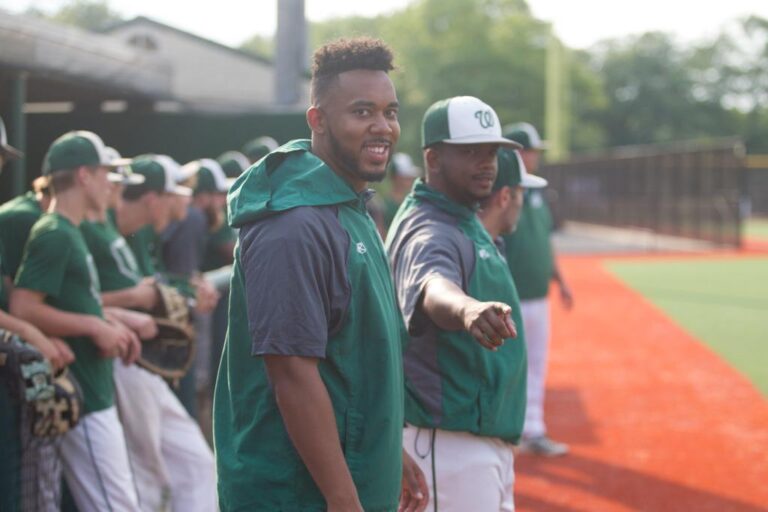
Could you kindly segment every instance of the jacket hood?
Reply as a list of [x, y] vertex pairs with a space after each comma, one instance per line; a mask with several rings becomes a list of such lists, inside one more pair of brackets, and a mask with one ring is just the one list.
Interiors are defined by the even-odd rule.
[[319, 158], [310, 151], [312, 141], [303, 139], [289, 142], [270, 153], [252, 166], [237, 179], [230, 189], [227, 198], [227, 204], [229, 224], [236, 228], [282, 211], [301, 206], [326, 206], [360, 200], [360, 196], [340, 177], [335, 173]]

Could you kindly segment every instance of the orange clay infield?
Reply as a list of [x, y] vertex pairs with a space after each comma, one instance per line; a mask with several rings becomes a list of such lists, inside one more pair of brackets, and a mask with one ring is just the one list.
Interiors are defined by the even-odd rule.
[[572, 452], [562, 458], [548, 459], [521, 453], [516, 459], [515, 507], [521, 512], [607, 512], [640, 511], [747, 512], [768, 511], [768, 401], [745, 379], [708, 348], [687, 333], [644, 298], [603, 269], [603, 257], [561, 256], [560, 263], [574, 290], [576, 304], [572, 312], [563, 311], [556, 298], [552, 301], [553, 331], [547, 387], [546, 415], [550, 437], [568, 443]]

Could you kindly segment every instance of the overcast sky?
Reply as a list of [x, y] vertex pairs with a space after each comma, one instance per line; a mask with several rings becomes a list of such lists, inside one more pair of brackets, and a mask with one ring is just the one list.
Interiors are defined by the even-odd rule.
[[[660, 30], [675, 33], [682, 41], [694, 40], [717, 33], [722, 24], [735, 18], [755, 13], [768, 19], [768, 0], [728, 0], [721, 2], [697, 0], [528, 0], [535, 16], [554, 23], [556, 31], [569, 47], [584, 48], [603, 38], [615, 37], [652, 30]], [[228, 45], [237, 46], [253, 34], [269, 35], [275, 33], [277, 0], [215, 0], [211, 2], [201, 2], [165, 0], [108, 0], [110, 7], [127, 17], [143, 15]], [[321, 20], [344, 15], [371, 15], [390, 12], [406, 5], [411, 0], [380, 0], [373, 2], [358, 0], [306, 0], [306, 10], [309, 20]], [[17, 12], [32, 6], [45, 10], [55, 10], [65, 0], [0, 0], [0, 7]]]

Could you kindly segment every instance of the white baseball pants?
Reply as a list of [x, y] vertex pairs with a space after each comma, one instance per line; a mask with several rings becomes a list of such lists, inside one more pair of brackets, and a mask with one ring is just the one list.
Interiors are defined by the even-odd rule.
[[155, 512], [169, 509], [175, 512], [208, 512], [217, 510], [215, 465], [213, 454], [197, 424], [189, 415], [163, 379], [136, 365], [126, 366], [115, 360], [116, 396], [138, 492], [140, 508], [143, 512]]
[[[406, 452], [413, 458], [425, 475], [430, 491], [430, 501], [426, 511], [431, 512], [434, 508], [435, 490], [433, 484], [432, 461], [434, 456], [438, 512], [513, 512], [514, 458], [511, 445], [497, 438], [483, 437], [468, 433], [420, 428], [409, 425], [404, 430], [403, 444]], [[434, 433], [434, 454], [432, 438]]]
[[523, 431], [523, 436], [529, 438], [540, 436], [546, 434], [546, 427], [544, 417], [544, 404], [550, 334], [550, 306], [548, 297], [539, 299], [521, 301], [521, 309], [525, 333], [525, 339], [528, 357], [527, 396], [526, 416]]
[[115, 406], [83, 416], [77, 426], [62, 437], [60, 448], [64, 475], [73, 498], [80, 512], [135, 512], [139, 510], [137, 494], [129, 463], [123, 431]]

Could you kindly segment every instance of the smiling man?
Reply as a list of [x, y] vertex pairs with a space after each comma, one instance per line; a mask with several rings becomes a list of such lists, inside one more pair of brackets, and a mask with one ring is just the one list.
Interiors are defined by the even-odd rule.
[[510, 444], [518, 441], [522, 427], [525, 404], [525, 345], [515, 338], [521, 322], [519, 310], [509, 307], [518, 303], [516, 290], [505, 260], [475, 213], [480, 202], [491, 198], [497, 176], [497, 156], [500, 147], [520, 147], [514, 142], [502, 137], [498, 117], [491, 107], [475, 97], [462, 96], [436, 102], [427, 110], [422, 125], [426, 182], [418, 179], [393, 220], [386, 244], [395, 278], [397, 294], [410, 336], [403, 350], [405, 374], [405, 420], [404, 447], [427, 475], [434, 510], [492, 512], [513, 510], [513, 456]]
[[215, 393], [214, 430], [221, 510], [395, 511], [400, 500], [405, 510], [422, 510], [426, 503], [426, 487], [419, 469], [402, 453], [403, 389], [401, 346], [404, 329], [385, 253], [373, 222], [366, 211], [367, 182], [382, 180], [400, 132], [396, 92], [387, 72], [393, 69], [391, 52], [380, 40], [356, 39], [332, 42], [315, 52], [312, 82], [312, 105], [306, 113], [312, 140], [294, 140], [273, 151], [234, 182], [228, 197], [229, 220], [239, 231], [230, 296], [229, 325]]

